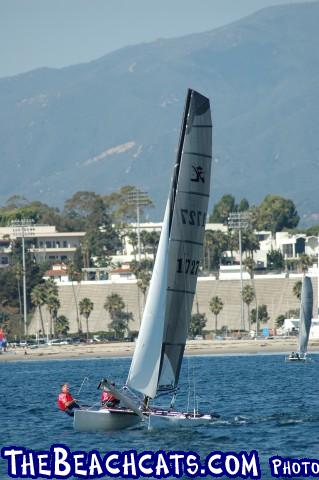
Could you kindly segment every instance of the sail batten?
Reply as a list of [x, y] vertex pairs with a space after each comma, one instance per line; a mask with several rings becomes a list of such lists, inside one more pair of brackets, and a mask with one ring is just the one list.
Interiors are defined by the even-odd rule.
[[213, 159], [211, 155], [201, 154], [203, 153], [188, 152], [184, 152], [184, 155], [192, 155], [208, 159], [209, 160]]
[[153, 399], [157, 390], [169, 389], [174, 390], [177, 385], [186, 341], [199, 268], [202, 256], [210, 186], [211, 161], [212, 157], [211, 117], [209, 100], [193, 90], [188, 90], [181, 129], [179, 145], [158, 249], [140, 331], [127, 382], [129, 386]]

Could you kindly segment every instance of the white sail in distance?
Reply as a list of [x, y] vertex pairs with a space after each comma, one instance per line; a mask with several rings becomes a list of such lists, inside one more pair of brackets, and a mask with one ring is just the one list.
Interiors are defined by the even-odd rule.
[[302, 282], [301, 299], [300, 306], [300, 313], [299, 336], [299, 352], [302, 356], [307, 353], [307, 349], [309, 337], [310, 330], [312, 321], [313, 301], [313, 292], [312, 283], [310, 277], [305, 276]]

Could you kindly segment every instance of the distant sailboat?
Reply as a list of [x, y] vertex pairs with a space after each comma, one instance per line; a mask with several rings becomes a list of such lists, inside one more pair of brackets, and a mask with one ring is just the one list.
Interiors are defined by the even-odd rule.
[[299, 327], [298, 346], [298, 350], [296, 353], [292, 352], [285, 360], [289, 361], [299, 362], [298, 361], [304, 362], [308, 360], [307, 353], [308, 343], [310, 330], [312, 321], [313, 305], [313, 292], [312, 283], [310, 277], [304, 276], [302, 284], [300, 307], [300, 320]]
[[[173, 410], [191, 314], [199, 267], [201, 261], [209, 196], [212, 153], [212, 128], [210, 104], [207, 98], [193, 90], [189, 90], [187, 95], [178, 151], [168, 199], [155, 263], [141, 326], [126, 385], [119, 391], [106, 380], [102, 380], [102, 385], [108, 389], [119, 399], [124, 407], [120, 409], [94, 407], [75, 411], [74, 420], [75, 429], [83, 431], [125, 428], [135, 424], [144, 419], [155, 419], [207, 421], [213, 418], [211, 414], [201, 414], [197, 412], [178, 412]], [[171, 394], [172, 400], [169, 408], [165, 410], [151, 406], [151, 401], [159, 393]]]

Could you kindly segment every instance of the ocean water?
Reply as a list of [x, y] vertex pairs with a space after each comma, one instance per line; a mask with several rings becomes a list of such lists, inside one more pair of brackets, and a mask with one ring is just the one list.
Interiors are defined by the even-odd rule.
[[[254, 355], [189, 357], [183, 361], [177, 407], [194, 409], [194, 388], [199, 409], [206, 412], [216, 411], [220, 416], [217, 421], [200, 426], [189, 425], [169, 428], [148, 428], [143, 424], [128, 430], [100, 433], [78, 433], [73, 430], [72, 419], [57, 409], [56, 402], [60, 384], [66, 381], [70, 383], [72, 395], [76, 397], [83, 381], [80, 397], [83, 401], [98, 402], [100, 394], [96, 386], [102, 377], [113, 378], [119, 386], [125, 381], [131, 359], [96, 359], [5, 362], [0, 363], [0, 448], [13, 445], [36, 450], [48, 450], [53, 443], [63, 443], [73, 450], [98, 450], [102, 455], [111, 450], [124, 451], [132, 449], [140, 452], [144, 450], [157, 451], [194, 451], [203, 458], [212, 451], [233, 452], [257, 450], [261, 461], [262, 479], [271, 479], [268, 463], [269, 457], [276, 455], [297, 458], [319, 458], [319, 356], [313, 355], [314, 361], [308, 364], [288, 364], [284, 362], [284, 355]], [[7, 479], [7, 461], [0, 459], [0, 480]]]

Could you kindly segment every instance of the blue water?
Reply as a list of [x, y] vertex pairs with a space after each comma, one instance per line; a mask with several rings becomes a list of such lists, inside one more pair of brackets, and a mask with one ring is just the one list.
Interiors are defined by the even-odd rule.
[[[13, 445], [45, 451], [54, 443], [64, 443], [72, 450], [99, 450], [102, 455], [109, 450], [123, 451], [133, 449], [139, 451], [176, 450], [195, 451], [203, 458], [212, 451], [218, 450], [235, 452], [257, 450], [262, 463], [262, 479], [271, 479], [267, 458], [277, 455], [299, 458], [319, 458], [318, 446], [319, 434], [319, 356], [314, 356], [315, 361], [306, 365], [286, 364], [283, 355], [250, 355], [246, 356], [214, 356], [185, 358], [183, 363], [177, 407], [185, 408], [188, 401], [189, 382], [193, 391], [193, 377], [195, 377], [200, 409], [207, 412], [214, 411], [220, 414], [220, 419], [214, 423], [196, 427], [184, 426], [167, 429], [157, 428], [146, 429], [144, 425], [128, 430], [96, 434], [77, 433], [73, 431], [72, 420], [56, 408], [56, 400], [60, 384], [66, 381], [70, 383], [72, 392], [75, 397], [84, 377], [88, 377], [81, 391], [80, 399], [97, 402], [101, 393], [95, 388], [102, 377], [114, 378], [118, 385], [125, 381], [131, 359], [96, 359], [56, 361], [20, 361], [0, 364], [0, 447]], [[6, 461], [0, 459], [0, 480], [8, 478]], [[193, 399], [191, 395], [189, 407], [193, 408]]]

